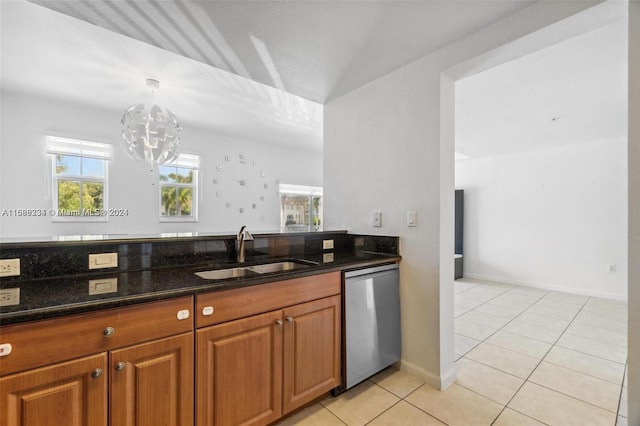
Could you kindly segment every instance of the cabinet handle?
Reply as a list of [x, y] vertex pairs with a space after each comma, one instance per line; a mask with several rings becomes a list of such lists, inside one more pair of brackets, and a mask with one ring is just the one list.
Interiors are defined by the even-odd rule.
[[112, 327], [108, 327], [103, 330], [103, 335], [104, 337], [108, 337], [112, 336], [115, 332], [115, 329]]
[[124, 362], [118, 362], [117, 364], [116, 362], [115, 369], [117, 371], [121, 371], [125, 369], [126, 365], [126, 363]]
[[100, 377], [103, 375], [103, 371], [101, 368], [97, 368], [91, 373], [91, 377], [95, 379]]
[[2, 343], [4, 344], [0, 344], [0, 357], [8, 356], [12, 351], [12, 345], [9, 343]]
[[277, 320], [276, 320], [275, 324], [280, 327], [281, 326], [283, 325], [283, 321], [279, 319]]
[[287, 318], [286, 316], [286, 321], [290, 323], [292, 323], [294, 320], [294, 318], [290, 316], [288, 316]]

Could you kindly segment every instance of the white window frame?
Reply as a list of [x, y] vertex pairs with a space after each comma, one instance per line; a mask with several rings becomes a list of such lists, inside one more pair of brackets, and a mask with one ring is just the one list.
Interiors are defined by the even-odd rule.
[[313, 206], [311, 205], [313, 197], [323, 197], [323, 187], [319, 187], [303, 185], [280, 183], [279, 186], [279, 202], [281, 210], [280, 228], [284, 231], [291, 230], [291, 228], [285, 225], [284, 211], [282, 209], [282, 196], [292, 195], [293, 196], [304, 196], [308, 197], [309, 207], [309, 224], [305, 226], [297, 226], [301, 229], [293, 230], [298, 232], [313, 231], [317, 230], [319, 231], [323, 229], [323, 213], [321, 208], [320, 224], [316, 227], [313, 223]]
[[[200, 185], [199, 182], [199, 174], [200, 156], [191, 154], [181, 153], [179, 157], [170, 163], [164, 164], [160, 166], [156, 167], [156, 179], [158, 183], [158, 208], [159, 222], [198, 222], [198, 206]], [[168, 187], [188, 188], [192, 188], [192, 203], [191, 215], [187, 216], [164, 216], [160, 213], [162, 205], [162, 187]], [[164, 182], [160, 181], [160, 169], [162, 166], [169, 167], [178, 167], [192, 170], [193, 174], [193, 183], [186, 183]]]
[[[49, 135], [47, 138], [47, 152], [51, 157], [51, 185], [52, 207], [50, 213], [52, 222], [108, 222], [108, 201], [109, 197], [108, 184], [108, 175], [109, 163], [111, 159], [111, 145], [106, 143], [92, 141], [67, 138]], [[82, 187], [83, 183], [101, 183], [103, 186], [103, 204], [101, 212], [95, 215], [63, 215], [58, 205], [58, 185], [59, 181], [76, 181], [80, 182], [81, 198], [82, 203]], [[102, 177], [75, 175], [58, 175], [56, 171], [57, 167], [57, 155], [71, 156], [82, 158], [88, 158], [100, 160], [104, 162], [104, 174]]]

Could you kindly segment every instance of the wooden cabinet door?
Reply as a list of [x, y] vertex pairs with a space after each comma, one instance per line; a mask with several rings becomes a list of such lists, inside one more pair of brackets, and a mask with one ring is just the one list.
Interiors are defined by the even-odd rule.
[[266, 425], [281, 417], [282, 361], [282, 311], [278, 310], [201, 329], [196, 332], [196, 420], [198, 426]]
[[107, 353], [100, 354], [6, 376], [0, 379], [0, 426], [107, 426]]
[[341, 366], [341, 299], [339, 295], [289, 307], [284, 310], [285, 321], [284, 326], [284, 344], [283, 415], [322, 395], [340, 384], [341, 378], [340, 372]]
[[176, 426], [193, 425], [193, 332], [120, 349], [110, 352], [110, 372], [111, 376], [110, 399], [110, 426]]

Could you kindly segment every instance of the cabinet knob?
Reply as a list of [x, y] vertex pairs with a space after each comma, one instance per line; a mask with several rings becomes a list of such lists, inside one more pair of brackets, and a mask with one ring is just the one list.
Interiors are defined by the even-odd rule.
[[103, 375], [103, 371], [101, 368], [97, 368], [91, 373], [91, 377], [95, 379], [100, 377]]
[[124, 362], [118, 362], [117, 364], [116, 362], [115, 369], [117, 371], [121, 371], [125, 369], [126, 365], [126, 363]]
[[286, 316], [286, 321], [290, 323], [292, 323], [294, 320], [294, 318], [289, 316], [287, 318]]
[[275, 323], [277, 326], [281, 326], [283, 325], [283, 321], [278, 319], [278, 321], [277, 319]]
[[108, 337], [112, 336], [115, 332], [115, 329], [112, 327], [108, 327], [103, 330], [103, 335], [104, 337]]

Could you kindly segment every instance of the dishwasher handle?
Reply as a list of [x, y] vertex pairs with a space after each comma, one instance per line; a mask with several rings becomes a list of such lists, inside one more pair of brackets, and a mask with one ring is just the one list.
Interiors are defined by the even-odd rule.
[[345, 278], [349, 278], [375, 273], [387, 271], [392, 270], [396, 270], [399, 268], [397, 263], [393, 263], [395, 264], [384, 265], [376, 267], [371, 267], [362, 269], [347, 271], [345, 273]]

